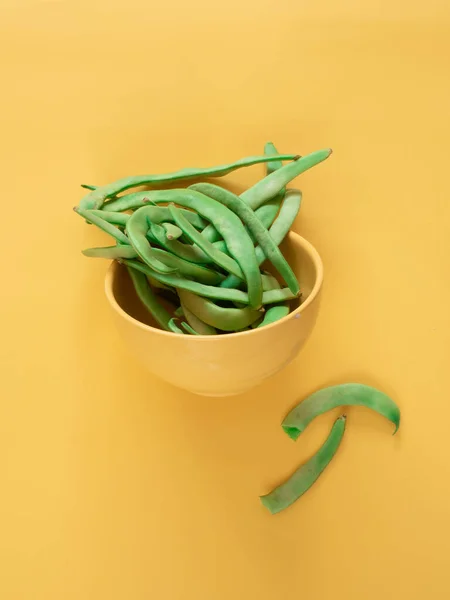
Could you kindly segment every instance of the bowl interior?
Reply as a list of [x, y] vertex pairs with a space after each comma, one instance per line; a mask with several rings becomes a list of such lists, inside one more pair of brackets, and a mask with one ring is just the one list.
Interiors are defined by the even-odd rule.
[[[321, 280], [321, 263], [318, 254], [308, 242], [292, 231], [279, 247], [283, 253], [297, 277], [299, 281], [301, 290], [301, 298], [291, 301], [291, 312], [295, 310], [301, 305], [305, 305], [311, 297], [316, 288], [320, 288]], [[133, 318], [149, 326], [159, 329], [152, 317], [139, 300], [134, 290], [132, 283], [124, 266], [116, 264], [114, 276], [112, 280], [112, 293], [120, 308]], [[173, 312], [176, 307], [176, 298], [170, 291], [158, 290], [158, 295], [164, 305], [169, 312]], [[264, 269], [276, 276], [278, 275], [269, 262], [263, 265]]]

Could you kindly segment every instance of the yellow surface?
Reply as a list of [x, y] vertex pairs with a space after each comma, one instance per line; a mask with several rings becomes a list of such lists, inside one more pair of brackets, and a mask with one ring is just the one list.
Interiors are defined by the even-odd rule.
[[[268, 600], [297, 597], [312, 600], [442, 600], [450, 598], [449, 397], [450, 299], [449, 119], [450, 9], [448, 0], [327, 0], [320, 2], [257, 0], [151, 2], [94, 0], [46, 1], [5, 0], [0, 4], [2, 227], [0, 474], [0, 597], [5, 600]], [[154, 380], [130, 360], [112, 324], [102, 286], [106, 263], [82, 258], [79, 249], [106, 240], [70, 211], [81, 196], [80, 183], [102, 183], [126, 174], [212, 164], [258, 152], [270, 138], [284, 151], [307, 152], [330, 144], [336, 151], [330, 160], [302, 178], [304, 202], [296, 227], [322, 254], [326, 270], [322, 309], [314, 334], [297, 361], [258, 390], [230, 400], [194, 397]], [[347, 435], [335, 461], [317, 485], [293, 509], [271, 518], [257, 498], [317, 448], [335, 415], [324, 416], [294, 445], [281, 431], [279, 419], [296, 400], [319, 386], [352, 379], [380, 386], [399, 400], [403, 413], [402, 431], [392, 439], [390, 424], [360, 409], [349, 410]], [[239, 184], [251, 184], [262, 171], [256, 167], [232, 177]]]

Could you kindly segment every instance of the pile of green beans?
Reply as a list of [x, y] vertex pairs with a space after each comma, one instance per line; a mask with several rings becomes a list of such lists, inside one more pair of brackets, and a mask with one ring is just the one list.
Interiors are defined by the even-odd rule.
[[[295, 441], [312, 421], [317, 417], [333, 409], [351, 406], [362, 406], [380, 414], [390, 421], [395, 426], [394, 435], [400, 426], [400, 410], [396, 403], [384, 393], [372, 387], [357, 383], [348, 383], [324, 388], [314, 393], [295, 406], [286, 416], [282, 423], [282, 428], [287, 435]], [[344, 434], [346, 422], [346, 415], [342, 414], [335, 422], [325, 442], [313, 456], [293, 473], [290, 478], [267, 494], [259, 497], [262, 503], [273, 515], [289, 507], [305, 493], [314, 484], [336, 454]]]
[[[103, 186], [82, 185], [89, 192], [74, 209], [88, 224], [94, 224], [114, 239], [116, 245], [84, 249], [83, 254], [89, 257], [117, 260], [126, 266], [137, 296], [161, 329], [181, 335], [214, 335], [244, 331], [268, 325], [289, 314], [291, 301], [301, 296], [300, 286], [294, 273], [278, 247], [291, 228], [300, 208], [301, 191], [285, 188], [297, 176], [328, 158], [331, 149], [320, 150], [302, 157], [294, 154], [279, 154], [272, 142], [265, 144], [264, 155], [244, 158], [233, 163], [208, 168], [186, 169], [167, 174], [127, 177]], [[237, 169], [259, 163], [266, 164], [266, 176], [238, 196], [224, 188], [201, 179], [223, 176]], [[273, 276], [261, 267], [267, 260], [279, 276]], [[174, 183], [180, 186], [175, 189], [162, 189]], [[144, 191], [132, 188], [147, 187]]]

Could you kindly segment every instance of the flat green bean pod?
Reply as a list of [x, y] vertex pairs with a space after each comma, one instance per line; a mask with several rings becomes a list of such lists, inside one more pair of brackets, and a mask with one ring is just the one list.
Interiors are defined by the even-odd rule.
[[248, 308], [224, 308], [215, 304], [210, 300], [196, 295], [179, 288], [178, 293], [183, 306], [184, 306], [202, 321], [207, 324], [217, 329], [224, 331], [235, 331], [243, 329], [250, 325], [260, 317], [261, 311]]
[[275, 242], [274, 241], [267, 230], [255, 215], [254, 211], [239, 197], [227, 190], [213, 184], [207, 183], [201, 183], [193, 185], [189, 188], [201, 192], [219, 202], [237, 214], [255, 237], [268, 260], [272, 263], [283, 278], [293, 294], [298, 294], [300, 290], [297, 278]]
[[[146, 236], [149, 226], [146, 214], [136, 211], [129, 219], [126, 226], [126, 230], [129, 241], [137, 253], [139, 257], [155, 271], [165, 274], [176, 272], [176, 269], [168, 266], [159, 260], [154, 248], [150, 244]], [[163, 237], [165, 238], [165, 232]]]
[[176, 324], [176, 320], [175, 318], [171, 318], [168, 323], [168, 327], [170, 332], [184, 335], [184, 333], [180, 327]]
[[175, 239], [169, 240], [166, 235], [163, 227], [159, 225], [152, 223], [150, 225], [150, 232], [153, 239], [155, 239], [158, 244], [174, 255], [192, 263], [205, 264], [211, 262], [200, 249], [188, 244], [185, 244]]
[[346, 416], [342, 415], [336, 420], [326, 441], [313, 457], [293, 473], [289, 479], [266, 495], [259, 497], [262, 503], [273, 515], [285, 509], [291, 505], [303, 495], [316, 481], [333, 458], [341, 442], [345, 429]]
[[98, 217], [103, 219], [111, 224], [118, 225], [122, 227], [125, 227], [130, 216], [128, 214], [109, 211], [97, 210], [92, 210], [90, 214]]
[[153, 293], [145, 275], [137, 270], [130, 268], [127, 269], [132, 281], [136, 292], [139, 298], [158, 324], [165, 330], [170, 330], [169, 323], [171, 318], [169, 314], [162, 305], [160, 305], [157, 298]]
[[164, 228], [166, 235], [167, 239], [170, 240], [179, 239], [183, 234], [182, 230], [177, 226], [171, 223], [162, 223], [162, 227]]
[[197, 334], [202, 335], [216, 335], [217, 331], [212, 326], [208, 325], [202, 321], [195, 315], [182, 303], [180, 309], [181, 307], [181, 314], [184, 315], [187, 321], [191, 327], [195, 330]]
[[229, 272], [234, 274], [241, 279], [245, 278], [238, 263], [231, 257], [220, 250], [210, 242], [203, 237], [201, 233], [196, 230], [187, 220], [178, 208], [173, 204], [169, 205], [169, 209], [174, 220], [178, 226], [189, 240], [204, 252], [205, 255], [209, 258], [209, 262], [213, 262]]
[[293, 162], [288, 164], [268, 175], [253, 186], [241, 194], [241, 198], [254, 210], [272, 198], [278, 193], [294, 178], [328, 158], [333, 151], [329, 149], [320, 150], [304, 156]]
[[[262, 287], [260, 274], [253, 244], [240, 218], [224, 205], [198, 192], [188, 189], [180, 190], [165, 190], [149, 192], [147, 197], [156, 203], [171, 202], [196, 211], [207, 220], [214, 222], [215, 226], [225, 241], [229, 254], [236, 260], [243, 272], [247, 285], [250, 307], [259, 308], [261, 304]], [[142, 207], [133, 214], [127, 225], [127, 231], [130, 236], [129, 230], [132, 219], [138, 219], [138, 222], [143, 222], [143, 218], [150, 207]]]
[[[184, 278], [177, 275], [172, 275], [162, 274], [153, 270], [145, 264], [136, 260], [121, 259], [119, 262], [144, 273], [150, 277], [168, 286], [189, 291], [195, 294], [205, 297], [218, 300], [225, 300], [239, 303], [245, 305], [249, 305], [249, 297], [247, 293], [240, 290], [224, 288], [201, 284]], [[279, 290], [272, 290], [262, 293], [262, 304], [274, 304], [295, 298], [292, 293], [287, 287]]]
[[153, 250], [155, 255], [160, 261], [176, 270], [177, 274], [181, 275], [207, 285], [218, 285], [223, 280], [224, 276], [217, 272], [195, 263], [184, 260], [162, 249], [154, 248]]
[[[256, 216], [267, 229], [270, 227], [278, 212], [285, 194], [285, 188], [283, 188], [277, 195], [255, 211]], [[205, 238], [212, 242], [216, 241], [220, 239], [220, 235], [212, 223], [202, 231]], [[268, 175], [275, 171], [283, 166], [282, 160], [274, 160], [271, 162], [266, 162], [266, 174]], [[264, 149], [264, 155], [269, 156], [275, 156], [279, 154], [277, 150], [272, 142], [266, 142]], [[250, 230], [250, 236], [254, 242], [254, 237]]]
[[350, 383], [325, 388], [312, 394], [291, 410], [283, 420], [281, 428], [295, 441], [314, 418], [336, 407], [350, 406], [363, 406], [371, 409], [388, 419], [395, 425], [394, 434], [398, 430], [400, 423], [400, 410], [393, 400], [379, 390], [362, 384]]
[[[289, 231], [298, 213], [300, 207], [302, 195], [299, 190], [293, 189], [287, 191], [284, 201], [280, 209], [278, 216], [271, 227], [269, 233], [274, 243], [278, 245], [281, 243]], [[229, 275], [220, 286], [225, 287], [236, 288], [240, 286], [240, 281], [233, 275]], [[259, 245], [255, 249], [258, 265], [261, 265], [266, 259], [265, 253]]]
[[[284, 186], [275, 197], [269, 200], [264, 204], [254, 211], [256, 215], [266, 229], [269, 229], [277, 215], [285, 196], [286, 189]], [[283, 166], [282, 160], [275, 161], [266, 163], [266, 174], [269, 175]], [[264, 154], [268, 156], [275, 156], [279, 153], [272, 142], [266, 142], [264, 149]]]
[[183, 321], [181, 322], [181, 326], [188, 334], [193, 335], [201, 335], [196, 331], [187, 323]]
[[82, 254], [88, 257], [108, 259], [114, 260], [120, 258], [135, 258], [138, 256], [134, 248], [130, 245], [116, 245], [118, 246], [105, 247], [87, 248], [89, 249], [82, 250]]
[[173, 182], [202, 177], [220, 177], [240, 168], [254, 165], [260, 163], [269, 162], [273, 160], [292, 160], [297, 159], [298, 155], [285, 154], [272, 157], [268, 156], [247, 157], [230, 164], [204, 168], [189, 168], [166, 174], [155, 174], [127, 177], [97, 188], [91, 191], [81, 201], [79, 206], [83, 209], [99, 209], [107, 199], [133, 187], [137, 187], [145, 185], [154, 187], [164, 183], [173, 183]]
[[269, 307], [266, 311], [263, 320], [259, 323], [258, 328], [271, 324], [283, 318], [289, 314], [290, 310], [289, 306], [287, 304], [278, 305]]
[[263, 289], [263, 291], [266, 291], [274, 289], [278, 289], [281, 287], [277, 279], [271, 274], [267, 272], [261, 274]]
[[83, 210], [78, 207], [74, 207], [74, 211], [81, 215], [85, 220], [95, 225], [116, 239], [120, 243], [129, 245], [130, 243], [126, 235], [120, 231], [117, 227], [109, 223], [105, 220], [103, 218], [99, 217], [88, 210]]

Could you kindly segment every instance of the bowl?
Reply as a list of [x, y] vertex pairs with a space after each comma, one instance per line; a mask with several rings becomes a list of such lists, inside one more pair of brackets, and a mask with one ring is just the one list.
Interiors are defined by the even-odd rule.
[[137, 297], [125, 267], [115, 262], [111, 264], [106, 275], [105, 286], [106, 295], [112, 310], [116, 325], [124, 341], [136, 358], [149, 372], [178, 387], [200, 395], [211, 396], [225, 396], [239, 394], [254, 387], [289, 364], [296, 356], [310, 335], [315, 323], [319, 307], [319, 298], [323, 277], [323, 266], [319, 254], [309, 242], [291, 231], [280, 247], [298, 278], [302, 294], [301, 301], [296, 300], [289, 315], [270, 325], [249, 331], [213, 336], [180, 335], [158, 329], [152, 319]]

